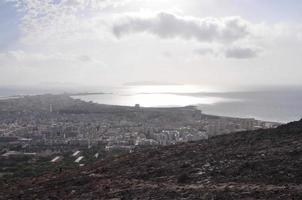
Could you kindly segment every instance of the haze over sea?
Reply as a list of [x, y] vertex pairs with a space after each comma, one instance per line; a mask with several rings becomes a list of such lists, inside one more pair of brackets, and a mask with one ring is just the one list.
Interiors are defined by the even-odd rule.
[[[141, 107], [177, 107], [191, 105], [195, 105], [205, 113], [209, 114], [225, 116], [250, 118], [254, 118], [262, 120], [282, 122], [288, 122], [297, 120], [302, 118], [302, 88], [296, 87], [284, 88], [269, 88], [258, 90], [257, 89], [241, 91], [225, 91], [193, 85], [128, 85], [120, 87], [104, 87], [93, 91], [100, 91], [98, 94], [84, 93], [72, 97], [101, 104], [132, 106], [139, 103]], [[33, 94], [54, 93], [54, 90], [28, 90], [6, 89], [2, 88], [0, 91], [0, 96], [4, 97], [14, 95]]]

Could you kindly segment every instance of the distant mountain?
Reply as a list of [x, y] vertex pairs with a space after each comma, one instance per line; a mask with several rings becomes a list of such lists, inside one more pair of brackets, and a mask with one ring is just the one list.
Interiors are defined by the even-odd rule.
[[0, 184], [0, 199], [104, 199], [225, 199], [229, 200], [238, 199], [269, 199], [273, 200], [280, 199], [302, 199], [302, 120], [277, 127], [276, 129], [252, 131], [219, 136], [206, 140], [144, 150], [96, 163], [77, 170], [63, 172], [56, 174], [47, 174], [40, 177], [24, 180], [15, 184]]

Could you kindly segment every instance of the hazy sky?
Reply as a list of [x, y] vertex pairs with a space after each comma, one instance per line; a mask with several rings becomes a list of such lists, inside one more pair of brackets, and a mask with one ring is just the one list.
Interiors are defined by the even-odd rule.
[[49, 84], [84, 85], [118, 85], [128, 82], [150, 81], [187, 84], [198, 84], [217, 87], [276, 85], [302, 85], [302, 0], [297, 0], [0, 0], [0, 85], [45, 85]]

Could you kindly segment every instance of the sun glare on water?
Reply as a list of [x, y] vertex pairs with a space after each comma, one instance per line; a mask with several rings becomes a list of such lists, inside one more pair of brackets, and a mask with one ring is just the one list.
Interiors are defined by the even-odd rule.
[[92, 95], [87, 95], [79, 97], [83, 100], [87, 101], [91, 101], [102, 104], [132, 106], [139, 103], [143, 107], [172, 107], [193, 105], [204, 104], [212, 104], [224, 101], [225, 99], [217, 97], [209, 97], [204, 95], [198, 96], [191, 96], [191, 94], [214, 91], [214, 90], [209, 88], [191, 85], [150, 85], [142, 86], [128, 86], [120, 90], [116, 91], [112, 94]]
[[147, 94], [150, 93], [154, 94], [155, 93], [166, 93], [170, 94], [177, 93], [190, 93], [209, 92], [214, 92], [218, 91], [213, 88], [207, 87], [203, 87], [196, 85], [142, 85], [140, 86], [130, 86], [126, 88], [125, 89], [126, 93], [138, 94], [141, 93]]
[[162, 107], [183, 106], [201, 104], [212, 104], [221, 101], [221, 99], [220, 98], [212, 97], [194, 97], [186, 96], [171, 94], [139, 94], [137, 95], [133, 95], [126, 97], [125, 102], [128, 105], [133, 105], [137, 103], [144, 107]]

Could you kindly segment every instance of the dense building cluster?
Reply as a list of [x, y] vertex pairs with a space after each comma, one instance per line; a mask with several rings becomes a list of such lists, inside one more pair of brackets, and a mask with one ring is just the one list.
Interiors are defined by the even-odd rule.
[[3, 100], [0, 103], [0, 144], [2, 156], [22, 155], [25, 156], [44, 156], [58, 154], [66, 152], [92, 148], [106, 152], [117, 151], [125, 151], [130, 152], [134, 151], [136, 147], [159, 145], [167, 145], [190, 141], [206, 139], [216, 135], [239, 131], [260, 129], [261, 128], [269, 128], [279, 125], [276, 123], [264, 122], [253, 119], [246, 119], [212, 116], [204, 114], [199, 110], [192, 106], [177, 108], [141, 108], [138, 104], [132, 107], [128, 107], [101, 105], [73, 99], [67, 95], [41, 95], [39, 96], [29, 96], [20, 98]]

